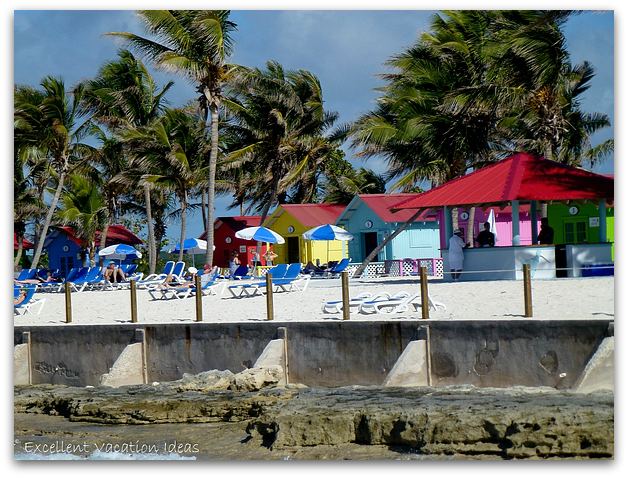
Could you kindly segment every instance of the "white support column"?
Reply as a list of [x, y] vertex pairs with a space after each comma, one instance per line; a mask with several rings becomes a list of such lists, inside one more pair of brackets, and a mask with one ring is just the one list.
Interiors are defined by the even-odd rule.
[[537, 244], [538, 240], [538, 226], [537, 221], [538, 223], [537, 214], [537, 201], [530, 201], [530, 213], [531, 231], [531, 235], [532, 245]]
[[518, 199], [511, 202], [512, 210], [512, 245], [520, 245], [520, 232], [519, 203]]
[[598, 206], [599, 218], [599, 242], [602, 243], [607, 242], [607, 235], [606, 220], [607, 222], [606, 213], [606, 199], [601, 199]]

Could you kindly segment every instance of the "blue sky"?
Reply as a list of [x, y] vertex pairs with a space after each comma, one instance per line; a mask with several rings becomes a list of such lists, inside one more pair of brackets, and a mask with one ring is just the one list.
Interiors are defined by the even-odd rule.
[[[432, 11], [234, 11], [232, 18], [238, 24], [233, 62], [250, 66], [262, 66], [269, 59], [277, 60], [289, 69], [305, 68], [320, 77], [326, 101], [326, 108], [340, 112], [340, 122], [350, 122], [373, 107], [378, 93], [373, 89], [382, 84], [377, 75], [385, 71], [384, 62], [391, 56], [410, 46], [421, 33], [429, 28]], [[112, 38], [102, 35], [109, 31], [128, 31], [144, 34], [142, 27], [133, 11], [16, 11], [14, 17], [14, 79], [17, 84], [37, 85], [45, 75], [62, 76], [68, 86], [94, 75], [104, 62], [113, 58], [122, 45]], [[585, 111], [606, 113], [614, 121], [614, 21], [612, 12], [586, 12], [569, 19], [564, 30], [573, 63], [587, 60], [593, 64], [597, 73], [588, 92], [583, 96], [582, 107]], [[183, 79], [155, 71], [155, 76], [161, 84], [172, 78], [176, 83], [169, 96], [170, 104], [177, 107], [195, 97], [194, 88]], [[226, 210], [231, 198], [223, 197], [217, 200], [216, 215], [236, 215], [238, 210]], [[188, 222], [188, 236], [198, 236], [203, 228], [199, 215]], [[594, 145], [613, 136], [613, 127], [593, 136]], [[372, 158], [364, 165], [379, 172], [385, 171], [385, 163]], [[614, 172], [614, 162], [611, 158], [595, 169], [605, 173]], [[168, 237], [178, 237], [178, 224], [173, 221], [168, 230]], [[362, 165], [362, 161], [353, 161], [355, 165]]]

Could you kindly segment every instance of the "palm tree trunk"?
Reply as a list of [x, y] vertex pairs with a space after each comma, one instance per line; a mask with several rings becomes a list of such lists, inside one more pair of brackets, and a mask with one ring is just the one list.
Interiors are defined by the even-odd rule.
[[146, 213], [148, 234], [148, 243], [149, 265], [149, 274], [154, 274], [156, 267], [156, 249], [152, 215], [150, 188], [148, 184], [144, 184], [144, 192]]
[[474, 246], [474, 228], [475, 216], [476, 208], [472, 206], [469, 210], [469, 214], [467, 224], [467, 238], [466, 242], [469, 243], [471, 248], [475, 247]]
[[[109, 226], [109, 221], [107, 221], [103, 230], [101, 233], [100, 248], [101, 249], [105, 248], [106, 246], [106, 242]], [[100, 256], [99, 261], [99, 265], [102, 266], [104, 262], [104, 258]]]
[[43, 247], [46, 238], [47, 232], [51, 224], [53, 215], [55, 211], [63, 188], [66, 172], [65, 168], [60, 173], [57, 187], [53, 197], [42, 228], [41, 233], [38, 238], [36, 248], [31, 266], [31, 268], [36, 268], [42, 255]]
[[208, 265], [213, 265], [214, 226], [215, 189], [215, 182], [218, 148], [219, 135], [218, 124], [219, 119], [218, 106], [215, 102], [210, 106], [211, 118], [211, 145], [209, 165], [209, 182], [207, 204], [207, 214], [206, 233], [207, 247], [205, 261]]
[[180, 199], [181, 205], [181, 223], [180, 242], [179, 240], [180, 247], [178, 261], [183, 261], [183, 244], [185, 240], [186, 227], [187, 213], [186, 208], [187, 210], [187, 195], [185, 191]]
[[89, 243], [90, 247], [89, 252], [89, 261], [90, 267], [94, 267], [95, 265], [95, 240], [91, 240]]
[[18, 247], [17, 254], [14, 261], [14, 269], [17, 270], [23, 251], [23, 236], [21, 235], [17, 235]]
[[392, 234], [385, 238], [383, 242], [376, 247], [364, 260], [361, 265], [357, 268], [352, 278], [359, 278], [362, 274], [368, 265], [379, 253], [385, 246], [402, 232], [412, 223], [418, 218], [423, 211], [423, 209], [418, 209], [407, 221], [396, 229]]
[[203, 230], [207, 231], [207, 222], [206, 197], [206, 193], [204, 189], [202, 189], [201, 192], [201, 209], [203, 225]]

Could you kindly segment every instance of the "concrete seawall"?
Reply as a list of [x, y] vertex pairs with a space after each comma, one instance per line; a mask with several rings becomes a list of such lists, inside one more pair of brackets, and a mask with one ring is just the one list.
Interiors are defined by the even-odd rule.
[[518, 385], [568, 388], [574, 385], [604, 338], [613, 334], [610, 320], [555, 320], [516, 319], [505, 321], [486, 320], [476, 321], [390, 321], [318, 323], [310, 322], [270, 322], [230, 324], [201, 323], [146, 325], [139, 324], [14, 327], [14, 345], [23, 345], [24, 337], [30, 337], [30, 355], [22, 351], [18, 356], [30, 356], [31, 384], [49, 383], [79, 386], [99, 385], [102, 375], [108, 374], [126, 348], [141, 342], [146, 353], [130, 355], [144, 362], [135, 364], [137, 376], [145, 376], [146, 382], [177, 380], [185, 373], [195, 373], [215, 369], [239, 372], [253, 365], [270, 342], [279, 338], [278, 328], [284, 327], [289, 382], [315, 386], [382, 385], [400, 357], [413, 357], [403, 352], [411, 341], [426, 340], [427, 360], [421, 360], [421, 366], [428, 364], [430, 385], [468, 384], [499, 387]]

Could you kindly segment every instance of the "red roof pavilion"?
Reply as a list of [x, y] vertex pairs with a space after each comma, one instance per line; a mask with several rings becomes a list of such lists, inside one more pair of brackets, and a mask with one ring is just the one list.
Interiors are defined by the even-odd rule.
[[443, 184], [424, 193], [414, 195], [411, 199], [400, 202], [390, 209], [394, 211], [447, 206], [480, 205], [498, 204], [514, 201], [535, 201], [599, 200], [603, 199], [610, 200], [614, 199], [614, 178], [598, 174], [580, 168], [568, 166], [533, 155], [525, 153], [517, 153], [504, 160]]

